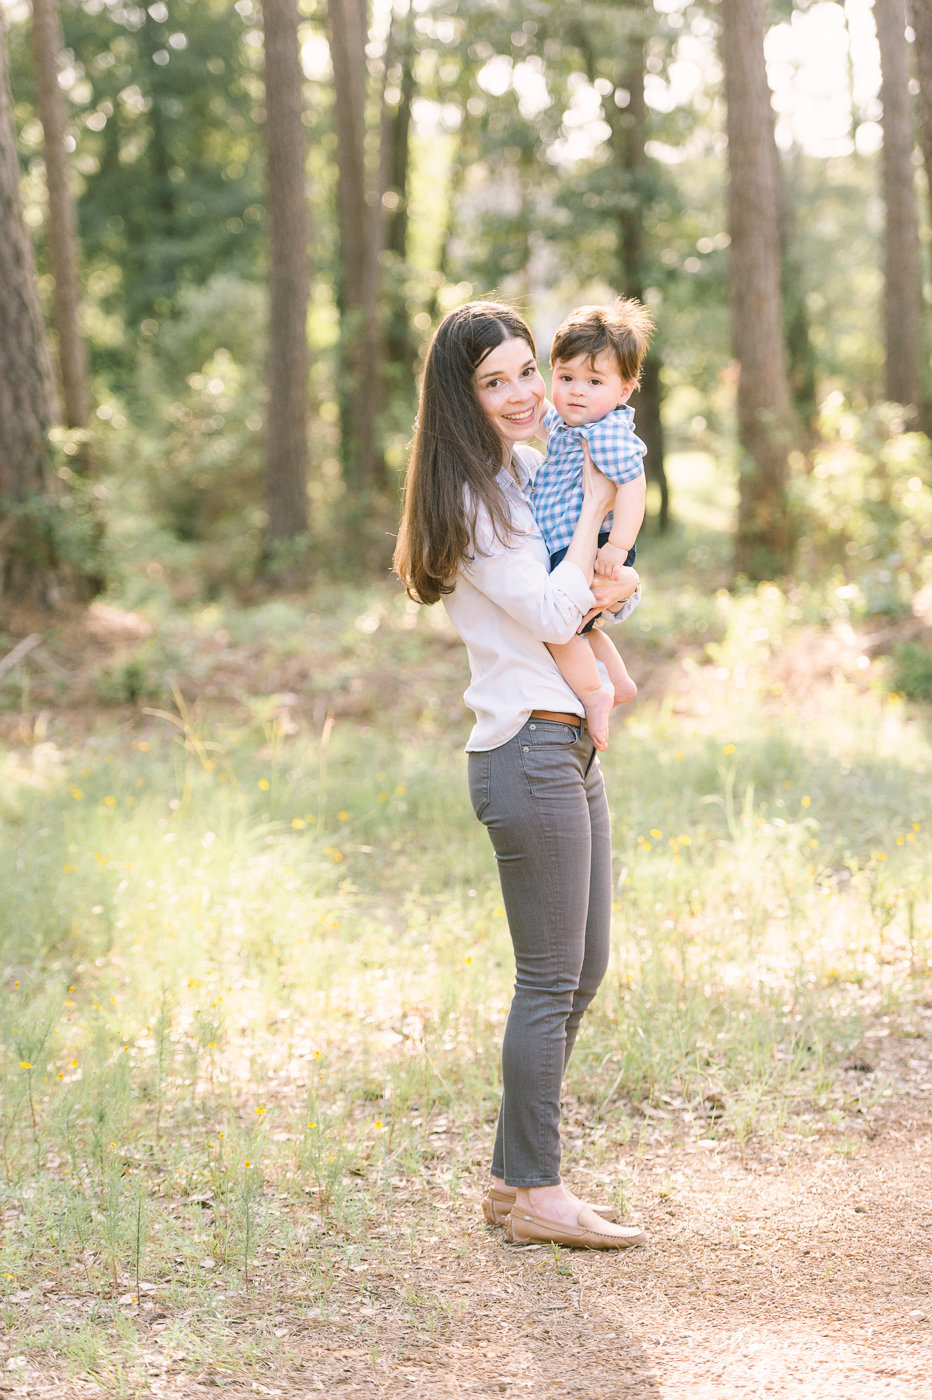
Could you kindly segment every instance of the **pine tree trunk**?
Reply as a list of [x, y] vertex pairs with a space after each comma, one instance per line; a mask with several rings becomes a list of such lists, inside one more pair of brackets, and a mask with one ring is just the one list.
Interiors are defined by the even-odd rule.
[[[645, 292], [644, 211], [643, 178], [647, 164], [648, 110], [645, 98], [644, 77], [647, 51], [646, 34], [642, 26], [632, 41], [632, 61], [622, 84], [630, 93], [629, 105], [622, 112], [608, 99], [613, 117], [615, 159], [620, 181], [635, 185], [635, 198], [628, 201], [620, 216], [621, 293], [643, 301]], [[656, 483], [660, 492], [659, 530], [668, 529], [670, 504], [664, 457], [664, 441], [662, 421], [661, 359], [656, 343], [645, 359], [635, 406], [637, 431], [647, 447], [645, 466], [647, 479]], [[647, 0], [637, 0], [636, 8], [646, 12], [651, 10]]]
[[393, 382], [408, 385], [414, 381], [417, 353], [408, 307], [407, 282], [408, 232], [408, 187], [412, 107], [417, 88], [414, 70], [414, 33], [415, 11], [411, 6], [402, 17], [393, 12], [386, 54], [386, 78], [393, 65], [400, 69], [397, 103], [389, 104], [383, 96], [381, 162], [383, 174], [380, 184], [387, 197], [385, 220], [385, 246], [390, 274], [387, 289], [384, 346], [385, 364]]
[[307, 465], [307, 388], [308, 374], [307, 317], [309, 289], [307, 196], [305, 166], [306, 142], [302, 116], [302, 77], [296, 0], [263, 0], [269, 229], [269, 315], [266, 503], [268, 518], [267, 535], [270, 542], [286, 540], [307, 530], [308, 522]]
[[54, 288], [53, 303], [65, 424], [70, 428], [85, 428], [88, 421], [87, 368], [85, 347], [79, 325], [80, 293], [77, 222], [74, 203], [69, 188], [65, 149], [66, 115], [64, 99], [58, 79], [59, 58], [63, 45], [57, 0], [33, 0], [33, 49], [36, 72], [37, 103], [44, 134], [44, 153], [49, 203], [47, 233]]
[[378, 441], [378, 421], [382, 404], [380, 304], [380, 256], [383, 244], [382, 190], [370, 185], [366, 148], [367, 30], [366, 0], [328, 0], [338, 158], [337, 202], [340, 237], [340, 265], [338, 277], [338, 305], [341, 321], [339, 396], [343, 474], [348, 489], [379, 490], [385, 483], [385, 465]]
[[927, 0], [910, 0], [910, 21], [915, 37], [914, 47], [919, 91], [918, 95], [919, 133], [930, 203], [930, 214], [932, 214], [932, 7]]
[[[927, 0], [910, 0], [910, 20], [914, 33], [915, 66], [919, 89], [918, 94], [919, 134], [925, 172], [928, 213], [932, 218], [932, 7]], [[924, 387], [924, 397], [921, 426], [928, 436], [932, 436], [932, 385], [927, 381]], [[921, 309], [926, 329], [929, 322], [927, 301]], [[927, 339], [925, 348], [927, 354], [930, 348]]]
[[912, 160], [913, 138], [909, 88], [909, 47], [906, 37], [906, 0], [875, 0], [874, 13], [881, 58], [881, 100], [883, 108], [883, 141], [882, 164], [885, 207], [884, 270], [884, 315], [886, 366], [886, 398], [918, 410], [921, 402], [920, 331], [922, 302], [914, 172]]
[[50, 469], [47, 450], [47, 432], [57, 416], [53, 375], [43, 332], [33, 253], [23, 219], [19, 182], [20, 177], [4, 27], [0, 17], [0, 597], [48, 604], [59, 582], [59, 562], [49, 522], [55, 512], [55, 479]]
[[792, 538], [786, 494], [789, 452], [797, 432], [792, 410], [781, 318], [778, 166], [773, 157], [774, 139], [773, 116], [764, 60], [765, 0], [723, 0], [721, 41], [726, 90], [731, 241], [729, 275], [733, 346], [738, 365], [738, 420], [741, 457], [735, 568], [749, 577], [760, 580], [786, 571], [792, 559]]

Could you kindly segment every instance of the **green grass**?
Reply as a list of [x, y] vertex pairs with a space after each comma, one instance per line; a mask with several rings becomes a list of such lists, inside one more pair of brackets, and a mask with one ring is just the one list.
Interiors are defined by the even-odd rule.
[[[72, 739], [61, 722], [2, 753], [0, 873], [0, 1043], [3, 1242], [0, 1300], [14, 1355], [56, 1355], [70, 1373], [99, 1380], [111, 1394], [140, 1394], [140, 1334], [156, 1315], [169, 1319], [168, 1342], [193, 1372], [208, 1359], [217, 1372], [269, 1365], [285, 1344], [259, 1318], [244, 1336], [237, 1312], [258, 1288], [325, 1317], [337, 1280], [366, 1294], [364, 1259], [394, 1269], [399, 1238], [430, 1230], [437, 1192], [473, 1191], [484, 1170], [498, 1101], [497, 1053], [510, 993], [511, 956], [492, 858], [465, 796], [463, 662], [438, 610], [414, 610], [390, 584], [351, 594], [322, 589], [309, 606], [280, 601], [250, 612], [212, 606], [187, 617], [188, 639], [224, 634], [262, 657], [253, 692], [214, 702], [167, 698]], [[781, 692], [778, 661], [814, 623], [816, 602], [766, 587], [737, 596], [701, 590], [694, 551], [722, 558], [708, 479], [699, 480], [708, 513], [642, 552], [653, 595], [638, 616], [640, 656], [690, 660], [696, 688], [678, 708], [659, 695], [619, 721], [603, 765], [613, 802], [616, 872], [614, 961], [579, 1043], [567, 1085], [568, 1140], [582, 1136], [587, 1162], [619, 1163], [636, 1146], [647, 1112], [675, 1133], [734, 1140], [818, 1134], [850, 1090], [840, 1073], [877, 1024], [909, 1031], [915, 1006], [930, 995], [930, 750], [927, 712], [877, 691], [821, 681], [817, 694]], [[263, 694], [262, 677], [303, 650], [314, 653], [304, 709]], [[420, 1326], [437, 1319], [435, 1302], [413, 1301]], [[354, 708], [358, 676], [370, 701]], [[829, 589], [818, 607], [843, 606]]]

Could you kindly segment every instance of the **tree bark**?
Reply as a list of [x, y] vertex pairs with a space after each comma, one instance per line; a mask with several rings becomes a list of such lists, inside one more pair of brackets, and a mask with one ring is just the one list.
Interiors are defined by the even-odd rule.
[[[919, 138], [922, 152], [930, 217], [932, 217], [932, 9], [927, 0], [910, 0], [910, 20], [914, 33], [915, 66], [918, 82]], [[932, 386], [927, 381], [924, 390], [921, 426], [928, 436], [932, 436]], [[928, 326], [928, 302], [921, 309], [926, 329]], [[926, 344], [927, 353], [929, 348], [927, 339]]]
[[918, 102], [920, 143], [923, 155], [930, 206], [930, 214], [932, 214], [932, 9], [927, 0], [910, 0], [910, 21], [915, 37], [914, 48], [919, 89]]
[[417, 346], [413, 337], [406, 292], [409, 218], [408, 213], [408, 186], [412, 108], [417, 89], [414, 68], [415, 46], [415, 12], [412, 5], [401, 17], [393, 11], [386, 58], [386, 79], [398, 68], [397, 103], [389, 103], [383, 94], [380, 165], [382, 172], [380, 185], [389, 201], [385, 210], [385, 251], [388, 255], [387, 302], [384, 336], [385, 367], [394, 382], [413, 382], [417, 356]]
[[[44, 134], [44, 154], [49, 204], [47, 234], [54, 289], [53, 305], [65, 423], [68, 428], [86, 428], [88, 420], [87, 365], [85, 346], [80, 327], [80, 289], [77, 217], [69, 185], [65, 149], [66, 127], [65, 103], [58, 79], [59, 58], [63, 45], [58, 0], [33, 0], [33, 49], [36, 72], [37, 103]], [[88, 465], [85, 451], [84, 466]]]
[[366, 149], [367, 37], [367, 0], [328, 0], [338, 158], [337, 204], [340, 239], [340, 267], [338, 277], [338, 306], [341, 320], [339, 400], [344, 481], [349, 488], [378, 489], [385, 484], [385, 463], [379, 446], [377, 425], [382, 403], [380, 304], [380, 256], [383, 248], [384, 224], [378, 180], [370, 181]]
[[308, 524], [307, 468], [307, 391], [308, 373], [307, 318], [309, 290], [307, 197], [305, 165], [306, 141], [302, 117], [302, 77], [297, 0], [263, 0], [263, 15], [265, 48], [266, 136], [268, 164], [269, 259], [269, 307], [267, 455], [266, 494], [269, 542], [282, 541], [306, 531]]
[[741, 457], [735, 563], [737, 571], [757, 580], [787, 571], [792, 558], [792, 534], [786, 495], [789, 452], [797, 432], [792, 410], [781, 318], [778, 166], [773, 157], [774, 137], [773, 116], [764, 60], [765, 0], [723, 0], [721, 42], [726, 91], [731, 245], [729, 275], [733, 346], [738, 365], [738, 416]]
[[[643, 185], [647, 164], [648, 112], [645, 96], [646, 33], [642, 25], [637, 34], [632, 36], [631, 59], [622, 81], [630, 96], [628, 107], [620, 111], [610, 96], [606, 104], [612, 112], [613, 144], [620, 183], [635, 187], [637, 198], [625, 201], [619, 218], [620, 293], [643, 301], [645, 293], [645, 258], [643, 232], [645, 205]], [[656, 483], [660, 491], [659, 530], [668, 529], [670, 504], [664, 459], [664, 441], [662, 421], [661, 359], [656, 343], [645, 359], [636, 404], [637, 430], [647, 448], [645, 467], [647, 479]], [[647, 0], [636, 0], [636, 8], [644, 12], [650, 9]]]
[[909, 96], [909, 47], [906, 37], [906, 0], [875, 0], [874, 13], [881, 58], [881, 100], [883, 108], [883, 139], [882, 166], [885, 209], [884, 262], [884, 320], [886, 365], [885, 390], [887, 399], [918, 410], [921, 404], [920, 335], [922, 295], [919, 268], [919, 249], [914, 172], [912, 157], [914, 141]]
[[23, 218], [19, 182], [20, 178], [4, 25], [0, 18], [0, 596], [48, 604], [59, 581], [59, 561], [50, 522], [55, 509], [56, 483], [49, 462], [46, 434], [58, 415], [51, 363], [44, 337], [33, 252]]

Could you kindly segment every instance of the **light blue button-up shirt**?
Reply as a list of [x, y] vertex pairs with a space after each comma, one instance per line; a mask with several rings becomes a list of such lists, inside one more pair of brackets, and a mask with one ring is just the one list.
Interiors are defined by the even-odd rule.
[[[547, 431], [547, 455], [535, 478], [532, 503], [537, 522], [551, 554], [568, 545], [572, 537], [582, 506], [583, 438], [587, 442], [594, 464], [611, 480], [619, 485], [643, 475], [646, 446], [634, 432], [634, 410], [624, 405], [597, 422], [576, 427], [566, 424], [555, 408], [549, 408], [544, 420]], [[612, 517], [609, 513], [603, 526], [603, 530], [610, 530]]]

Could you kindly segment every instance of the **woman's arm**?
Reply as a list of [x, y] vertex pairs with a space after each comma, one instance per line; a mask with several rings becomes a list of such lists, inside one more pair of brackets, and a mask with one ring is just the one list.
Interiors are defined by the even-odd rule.
[[549, 569], [539, 536], [533, 543], [528, 536], [516, 535], [507, 546], [493, 538], [481, 542], [481, 550], [464, 570], [465, 578], [537, 640], [549, 644], [561, 644], [571, 639], [580, 624], [580, 617], [593, 607], [593, 598], [585, 574], [573, 563], [564, 560], [552, 573]]
[[600, 528], [615, 500], [616, 486], [594, 465], [587, 443], [583, 439], [583, 505], [565, 559], [575, 563], [590, 580], [592, 576]]
[[593, 594], [590, 590], [599, 529], [614, 500], [615, 485], [592, 465], [590, 456], [584, 474], [584, 504], [565, 558], [552, 573], [526, 535], [515, 533], [508, 545], [503, 545], [487, 527], [480, 509], [476, 530], [476, 555], [464, 572], [471, 582], [538, 640], [552, 645], [570, 641], [580, 624], [580, 617], [593, 610]]

